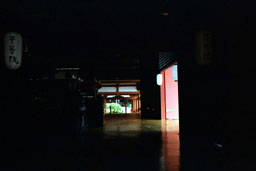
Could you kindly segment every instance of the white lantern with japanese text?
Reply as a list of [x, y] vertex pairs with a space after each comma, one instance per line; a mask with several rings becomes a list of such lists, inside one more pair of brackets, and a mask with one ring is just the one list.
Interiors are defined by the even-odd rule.
[[22, 58], [22, 49], [23, 41], [21, 35], [15, 32], [8, 32], [10, 33], [6, 33], [4, 39], [4, 50], [5, 64], [8, 69], [17, 69], [21, 66]]

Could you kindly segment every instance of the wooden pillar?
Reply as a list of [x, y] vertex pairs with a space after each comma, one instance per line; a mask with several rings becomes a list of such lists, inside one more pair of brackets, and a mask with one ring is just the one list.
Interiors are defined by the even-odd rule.
[[133, 109], [135, 110], [133, 110], [135, 114], [137, 111], [137, 102], [135, 98], [133, 101], [134, 107]]
[[134, 100], [134, 104], [135, 108], [134, 106], [134, 111], [136, 114], [137, 110], [137, 106], [136, 99]]
[[136, 111], [138, 114], [139, 110], [139, 102], [137, 98], [136, 100]]
[[107, 111], [106, 110], [106, 104], [107, 102], [106, 95], [104, 95], [104, 113], [105, 115]]
[[138, 112], [140, 112], [141, 104], [140, 96], [138, 96]]
[[135, 108], [134, 104], [134, 100], [132, 99], [131, 98], [132, 104], [131, 102], [132, 106], [132, 114], [134, 111], [134, 106]]
[[138, 96], [138, 111], [139, 113], [140, 103], [139, 94]]

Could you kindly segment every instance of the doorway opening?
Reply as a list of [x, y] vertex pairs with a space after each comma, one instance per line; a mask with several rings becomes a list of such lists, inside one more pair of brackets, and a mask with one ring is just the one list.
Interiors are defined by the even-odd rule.
[[159, 74], [161, 74], [162, 82], [160, 86], [161, 98], [161, 119], [164, 120], [171, 120], [171, 121], [179, 123], [179, 105], [178, 100], [179, 102], [178, 95], [178, 64], [175, 60], [175, 62], [165, 69]]
[[138, 86], [140, 81], [138, 80], [101, 80], [102, 87], [98, 90], [99, 94], [104, 96], [104, 115], [107, 117], [125, 117], [140, 118], [141, 108], [140, 91]]
[[176, 61], [168, 67], [161, 71], [161, 72], [158, 76], [157, 84], [160, 85], [161, 101], [161, 109], [162, 131], [162, 144], [163, 154], [165, 166], [167, 170], [179, 170], [180, 157], [180, 153], [179, 148], [180, 150], [179, 133], [179, 105], [178, 100], [179, 102], [178, 95], [178, 64]]

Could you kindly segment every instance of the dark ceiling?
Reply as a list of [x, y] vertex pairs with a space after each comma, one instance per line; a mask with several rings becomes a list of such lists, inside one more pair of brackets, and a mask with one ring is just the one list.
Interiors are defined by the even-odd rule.
[[[185, 34], [184, 31], [188, 25], [192, 28], [201, 24], [207, 26], [205, 23], [213, 23], [210, 27], [216, 24], [217, 19], [222, 17], [220, 12], [216, 11], [218, 4], [214, 1], [208, 1], [198, 0], [194, 1], [182, 0], [97, 0], [80, 0], [76, 1], [58, 0], [44, 1], [24, 0], [0, 1], [0, 23], [4, 32], [11, 31], [15, 31], [22, 34], [26, 48], [30, 51], [24, 55], [23, 64], [27, 68], [85, 67], [93, 67], [98, 76], [107, 75], [111, 77], [124, 77], [134, 79], [138, 79], [138, 75], [140, 64], [140, 59], [143, 55], [145, 51], [169, 50], [179, 44]], [[169, 16], [162, 16], [163, 12], [168, 12]], [[225, 6], [222, 11], [226, 12]]]
[[162, 16], [161, 14], [167, 11], [168, 0], [156, 0], [148, 1], [142, 0], [138, 1], [134, 0], [124, 1], [113, 0], [107, 1], [102, 0], [70, 1], [59, 0], [45, 1], [19, 0], [14, 1], [8, 1], [1, 6], [1, 22], [5, 27], [5, 31], [15, 31], [20, 32], [29, 51], [24, 58], [23, 64], [29, 67], [33, 66], [42, 67], [66, 67], [78, 67], [93, 66], [95, 71], [107, 73], [114, 76], [122, 73], [130, 75], [138, 73], [139, 69], [139, 60], [144, 49], [163, 47], [168, 39], [160, 39], [167, 36], [167, 21], [168, 16]]

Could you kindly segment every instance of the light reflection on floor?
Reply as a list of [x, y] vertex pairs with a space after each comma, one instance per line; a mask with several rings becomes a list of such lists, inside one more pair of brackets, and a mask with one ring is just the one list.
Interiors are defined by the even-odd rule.
[[[174, 120], [151, 120], [129, 119], [112, 119], [105, 122], [104, 133], [104, 139], [106, 143], [110, 139], [118, 141], [122, 139], [128, 139], [135, 144], [143, 141], [146, 143], [145, 146], [151, 146], [151, 142], [146, 142], [142, 139], [151, 139], [156, 138], [161, 138], [161, 145], [158, 158], [159, 162], [156, 170], [173, 171], [178, 171], [180, 167], [180, 163], [179, 140], [179, 120], [172, 121]], [[140, 151], [140, 147], [135, 145], [134, 148], [129, 149], [132, 151]], [[152, 146], [156, 149], [148, 149], [149, 151], [152, 150], [153, 152], [158, 150], [159, 146]], [[123, 142], [123, 146], [128, 143]], [[141, 162], [143, 163], [143, 158]], [[140, 158], [137, 159], [140, 160]]]
[[180, 149], [179, 136], [179, 121], [177, 120], [165, 120], [167, 121], [162, 121], [162, 146], [164, 161], [165, 170], [168, 171], [178, 171], [180, 167], [180, 152], [179, 147]]
[[26, 156], [21, 156], [20, 160], [23, 170], [44, 170], [49, 171], [47, 170], [98, 171], [174, 171], [178, 171], [180, 166], [179, 157], [179, 146], [178, 121], [145, 120], [135, 119], [120, 118], [106, 120], [104, 128], [90, 128], [84, 135], [84, 142], [81, 144], [77, 144], [74, 146], [62, 146], [60, 145], [48, 147], [30, 146], [30, 153]]

